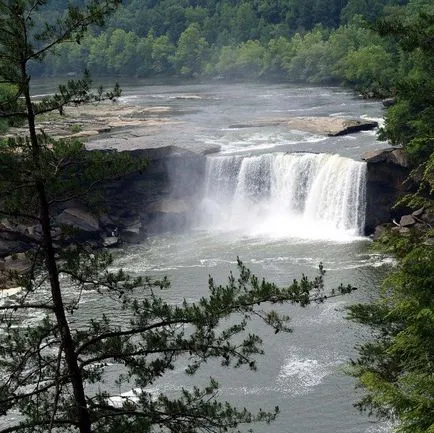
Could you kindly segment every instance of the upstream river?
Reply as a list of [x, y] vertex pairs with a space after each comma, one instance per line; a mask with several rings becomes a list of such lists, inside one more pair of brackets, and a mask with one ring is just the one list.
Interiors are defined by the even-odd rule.
[[[258, 361], [258, 371], [253, 373], [242, 369], [222, 368], [211, 362], [191, 378], [184, 373], [185, 364], [181, 363], [157, 382], [151, 392], [177, 393], [181, 388], [203, 383], [212, 375], [220, 384], [219, 398], [253, 409], [280, 407], [281, 412], [274, 424], [255, 427], [260, 433], [367, 433], [388, 432], [389, 426], [359, 413], [353, 406], [358, 397], [353, 379], [343, 373], [344, 366], [355, 353], [354, 346], [368, 336], [368, 331], [345, 320], [345, 305], [377, 296], [379, 282], [390, 267], [390, 260], [369, 250], [370, 240], [362, 236], [364, 201], [364, 164], [359, 157], [366, 151], [384, 146], [376, 140], [375, 131], [331, 138], [277, 126], [272, 127], [230, 128], [232, 124], [261, 119], [269, 119], [293, 116], [320, 116], [359, 117], [381, 121], [382, 109], [378, 102], [361, 100], [349, 91], [331, 87], [300, 87], [281, 84], [215, 84], [185, 84], [126, 83], [120, 102], [148, 106], [170, 106], [170, 119], [176, 121], [143, 141], [201, 148], [206, 145], [220, 146], [220, 151], [208, 157], [207, 173], [203, 188], [203, 198], [195, 210], [192, 228], [183, 232], [154, 235], [141, 244], [117, 249], [115, 266], [137, 275], [168, 276], [173, 286], [162, 294], [171, 303], [197, 299], [206, 295], [208, 276], [212, 275], [217, 282], [224, 283], [230, 271], [236, 271], [237, 256], [258, 275], [283, 286], [304, 274], [314, 276], [320, 262], [325, 265], [327, 287], [337, 286], [341, 282], [353, 284], [360, 289], [354, 294], [304, 308], [290, 306], [280, 309], [292, 317], [293, 333], [275, 335], [258, 322], [252, 322], [252, 329], [264, 338], [265, 354]], [[100, 303], [90, 300], [82, 313], [84, 318], [96, 316]], [[116, 393], [128, 393], [129, 389], [122, 388]]]

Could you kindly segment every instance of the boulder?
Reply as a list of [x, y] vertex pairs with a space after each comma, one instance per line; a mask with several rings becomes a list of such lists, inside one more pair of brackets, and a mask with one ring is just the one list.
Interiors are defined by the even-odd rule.
[[378, 127], [378, 122], [362, 119], [350, 119], [335, 117], [317, 116], [319, 117], [300, 117], [269, 119], [260, 119], [244, 123], [229, 125], [230, 128], [266, 127], [274, 126], [285, 125], [291, 129], [309, 132], [331, 136], [337, 136], [344, 135], [361, 131], [374, 129]]
[[145, 234], [143, 228], [140, 217], [131, 217], [120, 221], [119, 235], [117, 238], [128, 243], [137, 243], [143, 240]]
[[18, 253], [5, 257], [3, 262], [4, 270], [15, 271], [21, 273], [28, 271], [32, 265], [31, 260], [27, 257], [25, 253]]
[[289, 128], [331, 136], [337, 136], [344, 135], [361, 131], [374, 129], [378, 127], [378, 123], [374, 121], [370, 121], [362, 119], [347, 119], [335, 117], [296, 117], [288, 120], [287, 124]]
[[[34, 228], [21, 225], [15, 225], [4, 219], [0, 223], [0, 257], [4, 257], [13, 254], [23, 252], [30, 249], [35, 244], [35, 239], [39, 239], [39, 235], [30, 231]], [[35, 226], [35, 231], [36, 229], [38, 226]]]
[[119, 237], [115, 236], [111, 236], [103, 238], [103, 243], [102, 241], [103, 247], [110, 248], [114, 247], [119, 245], [120, 242]]
[[402, 227], [408, 227], [413, 226], [416, 222], [416, 221], [412, 215], [406, 215], [402, 216], [399, 222], [399, 225]]
[[396, 98], [387, 98], [382, 100], [382, 103], [385, 108], [388, 108], [396, 104]]
[[424, 212], [424, 207], [422, 207], [412, 212], [412, 216], [418, 218], [420, 218]]
[[189, 215], [191, 207], [184, 199], [165, 198], [153, 203], [146, 207], [147, 217], [149, 218], [148, 231], [153, 232], [177, 231], [181, 230], [187, 226], [189, 222]]
[[358, 119], [351, 119], [347, 120], [342, 120], [342, 126], [335, 125], [339, 129], [336, 131], [331, 131], [326, 135], [333, 136], [338, 136], [345, 135], [362, 131], [374, 129], [378, 127], [378, 122]]
[[371, 151], [367, 152], [362, 155], [362, 159], [366, 161], [369, 164], [376, 164], [380, 163], [396, 165], [401, 167], [408, 168], [408, 161], [404, 152], [402, 148], [389, 148], [385, 149]]
[[16, 277], [24, 274], [31, 269], [32, 263], [30, 259], [23, 253], [18, 253], [6, 257], [0, 261], [0, 289], [7, 289], [12, 287], [16, 287], [18, 284]]
[[393, 232], [397, 233], [401, 236], [409, 236], [411, 232], [410, 228], [406, 227], [393, 227], [392, 230]]
[[383, 224], [375, 227], [375, 230], [372, 237], [373, 240], [378, 240], [390, 230], [391, 226], [390, 224]]
[[56, 217], [56, 222], [61, 225], [67, 225], [84, 232], [94, 233], [99, 232], [100, 228], [99, 223], [97, 218], [89, 212], [78, 208], [66, 208], [61, 214]]

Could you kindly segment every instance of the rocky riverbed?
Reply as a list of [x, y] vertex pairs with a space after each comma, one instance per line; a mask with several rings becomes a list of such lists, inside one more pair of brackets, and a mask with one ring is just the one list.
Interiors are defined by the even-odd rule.
[[[37, 129], [56, 139], [63, 138], [74, 138], [85, 139], [112, 132], [122, 129], [141, 128], [154, 128], [172, 122], [169, 116], [170, 112], [170, 107], [164, 106], [142, 107], [112, 102], [103, 102], [101, 103], [89, 104], [78, 106], [68, 106], [64, 108], [62, 116], [57, 111], [38, 117]], [[11, 128], [8, 135], [12, 136], [17, 135], [22, 135], [26, 133], [26, 128]]]

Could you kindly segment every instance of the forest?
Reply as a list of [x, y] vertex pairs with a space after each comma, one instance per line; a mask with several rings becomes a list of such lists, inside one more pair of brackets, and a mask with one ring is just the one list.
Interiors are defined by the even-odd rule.
[[[209, 1], [172, 0], [152, 1], [126, 0], [109, 20], [104, 30], [96, 27], [78, 44], [66, 44], [58, 48], [56, 54], [33, 66], [32, 72], [37, 75], [75, 75], [88, 68], [94, 75], [147, 77], [169, 75], [198, 78], [245, 79], [267, 79], [326, 84], [349, 85], [371, 96], [385, 96], [393, 93], [399, 76], [409, 73], [417, 59], [400, 49], [392, 38], [381, 38], [371, 25], [380, 17], [392, 19], [405, 13], [409, 16], [432, 6], [430, 0], [334, 0], [327, 2], [320, 0], [303, 1], [299, 0]], [[50, 2], [43, 18], [54, 17], [65, 7], [66, 2]]]

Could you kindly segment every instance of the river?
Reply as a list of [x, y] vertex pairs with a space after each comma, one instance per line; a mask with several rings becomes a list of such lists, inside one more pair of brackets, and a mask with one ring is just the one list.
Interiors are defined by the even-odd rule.
[[[359, 164], [361, 153], [385, 145], [376, 140], [374, 131], [333, 138], [288, 129], [284, 127], [229, 128], [233, 123], [293, 116], [322, 116], [361, 117], [381, 121], [382, 109], [378, 102], [361, 100], [350, 92], [339, 88], [284, 86], [281, 84], [209, 84], [179, 85], [127, 86], [121, 101], [149, 106], [171, 106], [173, 120], [180, 122], [174, 127], [168, 127], [152, 140], [193, 146], [212, 143], [222, 147], [218, 155], [209, 155], [207, 183], [204, 187], [204, 199], [198, 208], [196, 224], [188, 232], [155, 236], [140, 245], [127, 247], [118, 254], [117, 265], [135, 274], [168, 275], [173, 287], [163, 295], [171, 302], [179, 302], [184, 298], [194, 300], [206, 294], [208, 275], [223, 283], [230, 271], [234, 270], [237, 256], [257, 274], [284, 286], [303, 274], [314, 276], [320, 261], [327, 269], [326, 280], [329, 287], [346, 281], [360, 288], [354, 295], [306, 308], [285, 307], [292, 317], [293, 334], [273, 336], [258, 323], [253, 323], [254, 330], [264, 337], [266, 354], [259, 360], [257, 373], [221, 368], [210, 364], [192, 379], [184, 374], [182, 365], [159, 381], [153, 391], [175, 392], [183, 386], [204, 382], [211, 375], [217, 378], [221, 387], [219, 397], [254, 409], [280, 407], [281, 413], [276, 422], [268, 426], [257, 426], [258, 432], [281, 433], [370, 433], [387, 431], [388, 427], [359, 413], [352, 405], [357, 399], [353, 380], [345, 375], [342, 370], [349, 358], [355, 355], [354, 346], [366, 335], [366, 331], [345, 320], [344, 306], [352, 302], [376, 296], [379, 282], [390, 264], [389, 259], [369, 252], [370, 241], [361, 236], [357, 221], [346, 226], [326, 218], [309, 218], [288, 208], [282, 209], [282, 192], [297, 190], [297, 185], [287, 186], [275, 193], [270, 193], [277, 179], [296, 171], [291, 162], [258, 170], [262, 160], [293, 158], [286, 153], [303, 152], [298, 158], [325, 153], [340, 156], [334, 170], [341, 174], [343, 159], [352, 158], [348, 164]], [[342, 197], [338, 178], [333, 178], [329, 188]], [[253, 190], [254, 199], [243, 204], [244, 198]], [[232, 167], [226, 173], [221, 167], [225, 161]], [[240, 174], [243, 160], [248, 174]], [[266, 198], [263, 197], [264, 184], [268, 184]]]
[[[388, 431], [388, 425], [366, 417], [353, 407], [358, 397], [353, 380], [344, 374], [343, 367], [355, 353], [354, 346], [369, 335], [367, 331], [345, 320], [345, 305], [377, 296], [379, 283], [390, 265], [390, 260], [369, 250], [370, 240], [362, 236], [360, 217], [349, 218], [363, 211], [363, 163], [360, 158], [362, 152], [384, 146], [376, 140], [375, 130], [339, 137], [329, 137], [288, 129], [283, 126], [242, 128], [229, 128], [233, 123], [293, 116], [322, 116], [359, 117], [381, 120], [382, 110], [379, 102], [362, 100], [347, 90], [331, 87], [303, 87], [280, 84], [227, 84], [216, 82], [209, 84], [180, 84], [126, 83], [120, 103], [170, 107], [171, 124], [143, 140], [189, 146], [220, 145], [219, 153], [208, 156], [207, 178], [203, 190], [203, 198], [196, 210], [192, 228], [181, 233], [166, 233], [149, 237], [143, 244], [126, 246], [116, 252], [116, 265], [135, 275], [168, 276], [173, 286], [162, 294], [171, 303], [197, 299], [206, 294], [208, 277], [212, 275], [216, 281], [224, 283], [230, 271], [235, 271], [237, 256], [258, 275], [281, 285], [288, 284], [303, 273], [314, 277], [320, 261], [325, 265], [327, 287], [337, 286], [341, 282], [353, 284], [360, 289], [354, 294], [302, 309], [292, 306], [280, 308], [292, 317], [293, 333], [275, 335], [258, 322], [252, 322], [252, 329], [264, 338], [265, 355], [258, 360], [258, 371], [253, 373], [242, 369], [224, 369], [210, 362], [192, 378], [185, 375], [183, 363], [155, 383], [150, 392], [176, 393], [183, 387], [205, 383], [211, 375], [218, 380], [221, 389], [218, 397], [252, 409], [280, 407], [281, 412], [274, 424], [255, 427], [260, 433], [375, 433]], [[84, 318], [97, 315], [100, 303], [89, 301], [82, 314]], [[325, 187], [333, 196], [312, 195], [313, 188]], [[327, 215], [306, 210], [319, 203], [319, 209], [328, 209]], [[328, 162], [328, 173], [319, 172]], [[357, 174], [342, 175], [356, 168]], [[116, 393], [128, 393], [128, 389], [121, 388]], [[283, 186], [279, 182], [290, 173]]]

